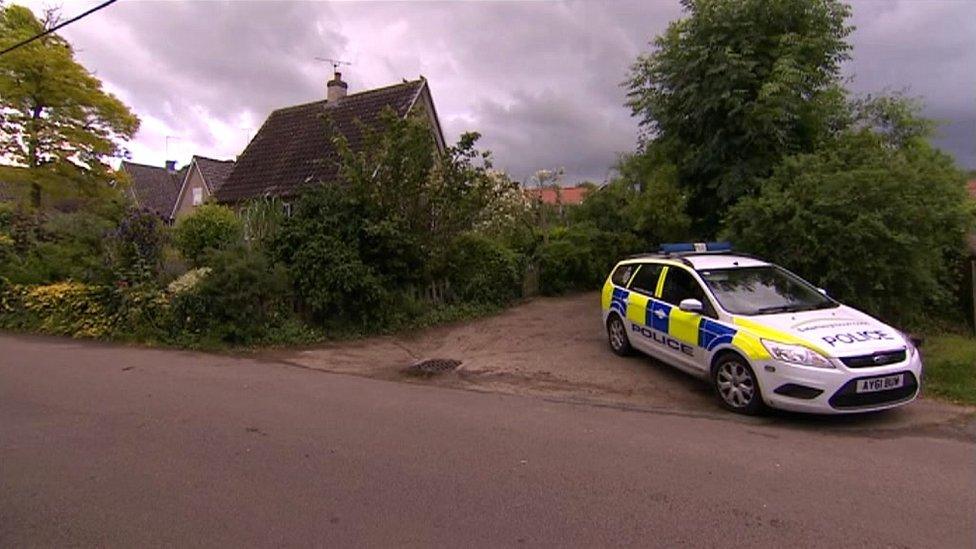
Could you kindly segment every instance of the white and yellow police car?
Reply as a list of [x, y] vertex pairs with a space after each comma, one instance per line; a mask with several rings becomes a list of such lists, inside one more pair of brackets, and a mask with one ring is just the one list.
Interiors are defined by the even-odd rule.
[[864, 313], [841, 304], [788, 270], [745, 254], [733, 253], [728, 243], [666, 244], [660, 253], [629, 258], [618, 263], [606, 281], [602, 293], [603, 318], [612, 351], [624, 355], [635, 349], [710, 381], [721, 404], [732, 411], [753, 414], [768, 406], [788, 410], [818, 413], [846, 413], [878, 410], [903, 405], [917, 398], [923, 366], [918, 352], [909, 337]]

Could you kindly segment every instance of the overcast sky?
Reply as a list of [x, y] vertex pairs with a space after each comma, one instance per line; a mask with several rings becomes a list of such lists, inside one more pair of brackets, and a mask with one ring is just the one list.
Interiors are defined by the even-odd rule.
[[[634, 148], [638, 127], [625, 106], [621, 82], [638, 53], [649, 50], [648, 42], [682, 12], [677, 0], [635, 1], [416, 3], [155, 2], [123, 0], [61, 31], [78, 49], [78, 58], [141, 117], [142, 127], [129, 147], [135, 161], [161, 165], [167, 157], [186, 162], [192, 154], [233, 159], [273, 109], [323, 98], [332, 67], [313, 58], [332, 57], [353, 62], [342, 69], [351, 93], [425, 75], [449, 142], [463, 131], [476, 130], [483, 134], [481, 145], [494, 151], [497, 165], [521, 180], [539, 168], [565, 168], [567, 184], [586, 179], [603, 182], [618, 153]], [[976, 1], [854, 1], [854, 60], [845, 68], [853, 91], [906, 90], [925, 99], [925, 114], [944, 123], [935, 142], [966, 168], [976, 168]], [[65, 18], [78, 14], [99, 1], [61, 1]], [[36, 11], [51, 1], [27, 2]]]

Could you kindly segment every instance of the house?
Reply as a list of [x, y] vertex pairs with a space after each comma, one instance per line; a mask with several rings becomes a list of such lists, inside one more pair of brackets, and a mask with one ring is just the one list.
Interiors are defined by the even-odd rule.
[[567, 206], [578, 205], [582, 203], [587, 193], [594, 188], [591, 186], [576, 186], [574, 187], [558, 187], [530, 188], [524, 190], [526, 197], [531, 200], [540, 202], [544, 204], [556, 206]]
[[428, 83], [424, 77], [389, 86], [347, 95], [348, 86], [337, 71], [326, 85], [326, 99], [279, 109], [272, 112], [238, 159], [226, 181], [216, 189], [215, 198], [220, 203], [233, 204], [257, 197], [273, 197], [287, 199], [299, 193], [304, 186], [335, 181], [338, 175], [338, 154], [330, 138], [330, 128], [344, 134], [354, 152], [363, 145], [363, 128], [376, 123], [380, 114], [389, 106], [400, 118], [412, 114], [420, 114], [429, 120], [432, 134], [440, 151], [444, 152], [445, 142]]
[[174, 161], [167, 161], [165, 167], [161, 167], [123, 161], [120, 169], [129, 176], [131, 183], [128, 189], [128, 193], [133, 200], [136, 206], [153, 212], [165, 220], [169, 221], [187, 169], [176, 170]]
[[204, 203], [219, 188], [225, 183], [234, 167], [234, 161], [226, 160], [217, 160], [195, 155], [185, 168], [186, 172], [170, 213], [170, 219], [176, 220], [189, 213], [196, 207]]
[[234, 161], [223, 161], [195, 155], [188, 164], [177, 171], [175, 161], [167, 161], [165, 167], [154, 166], [125, 161], [121, 163], [121, 168], [129, 177], [132, 183], [127, 191], [137, 206], [154, 212], [166, 221], [173, 221], [191, 211], [194, 207], [203, 203], [225, 182], [233, 167]]

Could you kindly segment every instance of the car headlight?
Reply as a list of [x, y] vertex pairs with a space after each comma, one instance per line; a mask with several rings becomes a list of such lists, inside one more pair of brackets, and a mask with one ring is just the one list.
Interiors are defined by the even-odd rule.
[[914, 357], [918, 351], [911, 338], [907, 333], [898, 331], [902, 337], [905, 343], [908, 353], [909, 357]]
[[819, 353], [801, 345], [795, 345], [762, 339], [762, 343], [773, 358], [786, 362], [807, 366], [822, 368], [834, 368], [834, 365], [825, 357]]

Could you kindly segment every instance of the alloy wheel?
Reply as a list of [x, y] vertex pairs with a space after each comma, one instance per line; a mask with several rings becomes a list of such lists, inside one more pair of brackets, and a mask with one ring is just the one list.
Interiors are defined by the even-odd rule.
[[728, 361], [719, 366], [717, 374], [717, 388], [722, 399], [730, 406], [734, 408], [745, 408], [749, 406], [755, 396], [756, 390], [755, 382], [752, 375], [744, 365], [736, 361]]
[[611, 320], [609, 327], [609, 335], [610, 343], [613, 349], [618, 352], [624, 349], [627, 343], [625, 331], [622, 321], [618, 318], [615, 318]]

